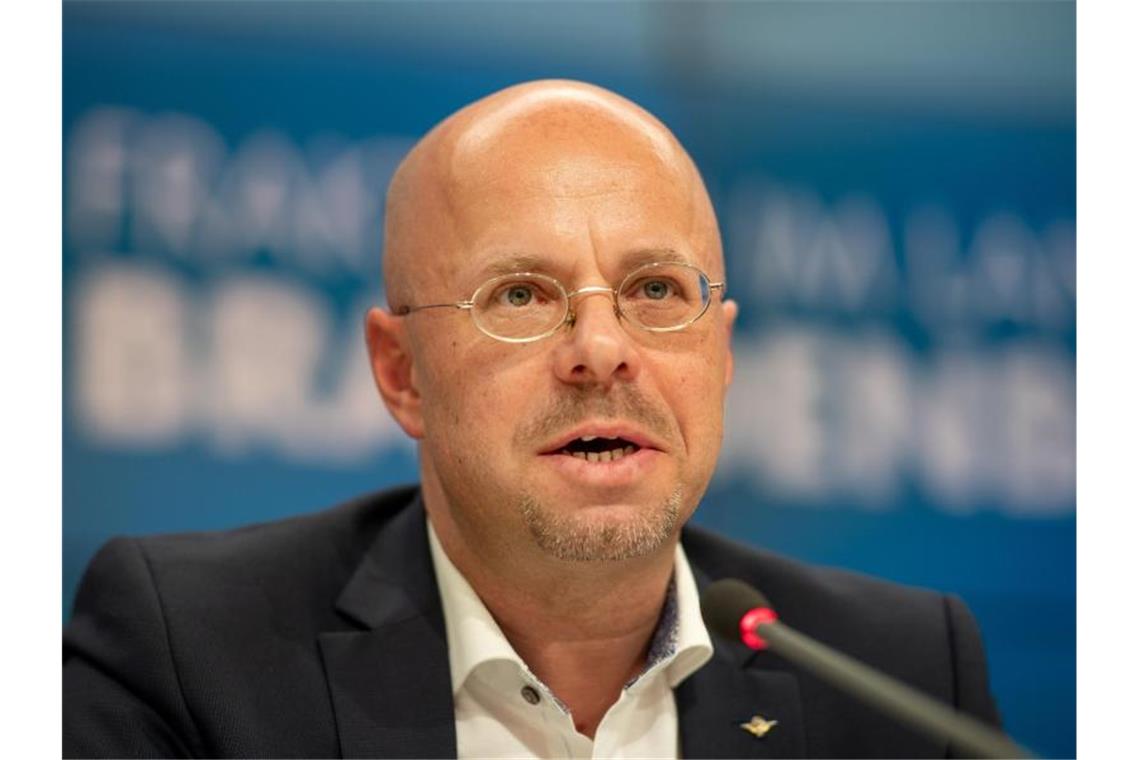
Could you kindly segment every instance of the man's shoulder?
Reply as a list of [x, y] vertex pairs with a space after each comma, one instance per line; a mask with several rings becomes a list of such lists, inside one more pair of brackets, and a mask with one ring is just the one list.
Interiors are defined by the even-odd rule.
[[853, 571], [813, 564], [743, 544], [696, 526], [685, 528], [683, 540], [688, 560], [708, 581], [731, 577], [740, 579], [762, 591], [785, 622], [833, 645], [842, 642], [847, 649], [859, 649], [862, 642], [902, 639], [944, 639], [947, 633], [948, 597], [935, 591], [902, 584]]
[[158, 534], [129, 539], [137, 543], [147, 555], [163, 562], [201, 564], [222, 567], [237, 564], [246, 569], [255, 564], [285, 562], [295, 565], [318, 559], [316, 552], [323, 548], [331, 549], [344, 558], [357, 557], [368, 548], [380, 530], [392, 519], [413, 503], [418, 493], [418, 487], [409, 485], [365, 494], [319, 511], [222, 530]]
[[353, 574], [381, 531], [415, 502], [418, 488], [407, 486], [368, 494], [321, 511], [227, 530], [177, 533], [115, 538], [105, 544], [90, 563], [77, 595], [76, 611], [88, 606], [93, 597], [105, 602], [109, 595], [149, 587], [161, 598], [168, 614], [198, 617], [226, 615], [224, 609], [251, 605], [280, 609], [316, 606], [331, 613], [332, 603]]
[[[366, 495], [322, 512], [230, 530], [114, 539], [103, 547], [89, 565], [78, 590], [72, 618], [64, 633], [65, 753], [77, 756], [168, 756], [336, 755], [337, 741], [319, 640], [356, 630], [338, 603], [355, 578], [372, 570], [373, 547], [390, 538], [384, 551], [407, 543], [416, 525], [423, 525], [414, 487]], [[124, 738], [122, 727], [128, 719], [143, 727]]]
[[[811, 564], [739, 543], [692, 525], [682, 535], [686, 555], [700, 583], [731, 577], [741, 579], [763, 592], [783, 622], [825, 644], [994, 725], [1001, 725], [990, 691], [980, 632], [966, 605], [955, 596], [880, 579], [857, 572]], [[804, 704], [832, 724], [847, 727], [822, 742], [813, 753], [819, 757], [846, 754], [873, 756], [882, 754], [883, 741], [879, 737], [895, 730], [881, 717], [860, 707], [810, 674], [767, 650], [753, 656], [752, 666], [796, 672]]]

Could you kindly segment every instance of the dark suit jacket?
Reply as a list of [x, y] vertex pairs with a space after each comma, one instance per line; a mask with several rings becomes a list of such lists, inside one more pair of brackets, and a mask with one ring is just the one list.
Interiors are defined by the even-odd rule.
[[[372, 495], [318, 514], [225, 532], [113, 540], [98, 553], [84, 577], [64, 639], [63, 740], [64, 756], [445, 757], [457, 753], [445, 630], [418, 492], [409, 488]], [[962, 709], [996, 723], [979, 634], [966, 607], [953, 597], [902, 587], [846, 572], [816, 568], [730, 542], [690, 526], [681, 537], [699, 586], [721, 577], [737, 577], [762, 588], [785, 622]], [[675, 691], [684, 757], [944, 757], [951, 749], [893, 724], [774, 655], [717, 640], [714, 658]], [[754, 714], [779, 723], [761, 740], [739, 728]]]

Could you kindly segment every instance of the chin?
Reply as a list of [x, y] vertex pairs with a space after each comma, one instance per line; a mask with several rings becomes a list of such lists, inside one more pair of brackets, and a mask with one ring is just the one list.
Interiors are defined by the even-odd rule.
[[632, 559], [655, 552], [671, 542], [680, 526], [682, 493], [679, 487], [672, 492], [652, 500], [636, 503], [594, 503], [567, 510], [565, 500], [558, 500], [557, 506], [529, 495], [523, 497], [521, 513], [533, 539], [542, 550], [560, 559], [572, 561], [618, 561]]

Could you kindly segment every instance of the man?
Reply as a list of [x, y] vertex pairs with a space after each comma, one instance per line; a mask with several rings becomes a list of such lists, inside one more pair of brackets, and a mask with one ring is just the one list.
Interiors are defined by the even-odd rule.
[[721, 442], [724, 397], [733, 372], [730, 339], [737, 306], [725, 298], [724, 267], [716, 219], [697, 169], [672, 134], [649, 113], [606, 90], [578, 83], [551, 80], [512, 87], [467, 107], [434, 128], [404, 160], [389, 188], [384, 264], [389, 310], [372, 309], [366, 319], [366, 338], [379, 394], [404, 431], [419, 442], [421, 487], [371, 496], [322, 514], [228, 533], [111, 542], [91, 564], [65, 638], [65, 753], [83, 755], [375, 756], [943, 756], [948, 750], [884, 719], [776, 657], [710, 638], [699, 617], [698, 589], [718, 577], [738, 576], [762, 588], [789, 623], [970, 712], [996, 722], [977, 630], [960, 601], [754, 552], [685, 525], [712, 477]]

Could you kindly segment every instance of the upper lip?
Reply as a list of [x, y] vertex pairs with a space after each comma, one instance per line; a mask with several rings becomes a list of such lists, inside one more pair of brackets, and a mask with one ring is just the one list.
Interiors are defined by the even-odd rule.
[[631, 423], [617, 421], [613, 422], [592, 422], [584, 423], [562, 434], [549, 445], [543, 447], [542, 454], [557, 454], [575, 440], [589, 435], [613, 439], [620, 438], [636, 445], [640, 448], [647, 448], [659, 450], [664, 450], [663, 444], [655, 437]]

